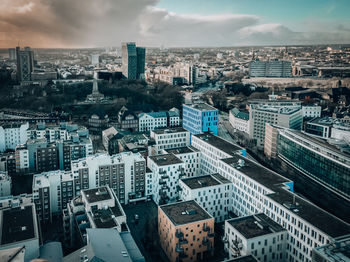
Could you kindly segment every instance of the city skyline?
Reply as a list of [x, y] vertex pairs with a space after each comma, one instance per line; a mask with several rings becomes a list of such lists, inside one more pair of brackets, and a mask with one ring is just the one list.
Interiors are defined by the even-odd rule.
[[263, 2], [254, 0], [246, 1], [235, 0], [205, 1], [191, 1], [147, 0], [104, 0], [103, 2], [94, 0], [56, 1], [26, 0], [15, 1], [3, 0], [0, 4], [0, 48], [14, 47], [19, 43], [24, 46], [31, 46], [35, 48], [82, 48], [112, 46], [118, 46], [121, 42], [134, 41], [139, 45], [157, 47], [198, 47], [282, 45], [345, 44], [350, 43], [350, 33], [348, 13], [350, 6], [348, 2], [343, 0], [301, 1], [286, 2], [272, 0]]

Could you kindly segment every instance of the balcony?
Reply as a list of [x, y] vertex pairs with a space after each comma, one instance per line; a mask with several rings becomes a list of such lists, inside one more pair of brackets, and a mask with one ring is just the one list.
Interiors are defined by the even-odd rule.
[[179, 241], [179, 245], [186, 244], [188, 244], [188, 242], [186, 238], [180, 238]]
[[210, 232], [210, 227], [207, 225], [203, 225], [203, 231], [208, 232]]
[[210, 243], [210, 241], [206, 238], [202, 240], [202, 244], [205, 245], [209, 245]]
[[164, 190], [169, 190], [170, 189], [169, 186], [165, 185], [163, 185], [161, 189]]
[[162, 174], [161, 179], [169, 179], [169, 176], [167, 175], [163, 175]]
[[184, 248], [183, 248], [178, 245], [176, 245], [176, 252], [180, 253], [184, 253]]
[[183, 189], [182, 190], [181, 186], [177, 185], [176, 187], [177, 191], [182, 191]]
[[159, 180], [159, 185], [167, 184], [165, 183], [167, 182], [163, 180]]
[[179, 231], [178, 230], [175, 234], [176, 237], [182, 239], [183, 239], [184, 235], [183, 232]]
[[213, 233], [209, 233], [208, 236], [210, 238], [212, 238], [216, 235]]

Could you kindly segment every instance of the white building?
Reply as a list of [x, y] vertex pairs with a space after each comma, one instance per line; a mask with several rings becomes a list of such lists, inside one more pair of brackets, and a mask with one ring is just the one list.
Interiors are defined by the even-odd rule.
[[[16, 248], [25, 248], [24, 262], [30, 262], [31, 260], [39, 257], [39, 236], [38, 223], [34, 204], [29, 204], [27, 205], [22, 205], [18, 207], [13, 207], [7, 208], [0, 210], [0, 229], [1, 235], [0, 250], [6, 250]], [[21, 249], [18, 250], [21, 252]]]
[[160, 154], [160, 152], [164, 149], [169, 149], [181, 147], [185, 147], [190, 145], [190, 132], [181, 127], [175, 127], [171, 128], [167, 128], [152, 130], [150, 132], [150, 137], [154, 139], [155, 141], [155, 145], [150, 149], [153, 151], [152, 154]]
[[317, 247], [313, 250], [312, 255], [312, 262], [336, 262], [340, 261], [349, 262], [350, 260], [350, 256], [349, 252], [350, 246], [350, 235], [342, 237], [336, 239], [330, 243], [324, 246]]
[[218, 173], [234, 183], [234, 194], [232, 210], [237, 216], [246, 216], [259, 213], [263, 213], [288, 231], [286, 256], [283, 261], [311, 262], [312, 252], [313, 248], [329, 243], [334, 238], [345, 235], [350, 233], [350, 226], [344, 222], [323, 210], [301, 197], [293, 193], [293, 182], [274, 172], [256, 163], [241, 156], [235, 155], [234, 157], [219, 160], [218, 169]]
[[237, 108], [230, 110], [229, 115], [229, 121], [230, 123], [234, 129], [249, 134], [249, 113], [239, 111]]
[[99, 63], [99, 54], [92, 54], [91, 57], [91, 65], [98, 65]]
[[162, 154], [164, 155], [150, 156], [148, 157], [147, 164], [148, 168], [153, 172], [147, 175], [146, 181], [146, 185], [147, 195], [151, 196], [154, 202], [158, 204], [158, 205], [176, 201], [179, 199], [179, 179], [185, 175], [184, 170], [185, 165], [180, 159], [173, 154]]
[[27, 205], [33, 203], [33, 198], [32, 194], [23, 194], [15, 196], [11, 195], [2, 197], [0, 197], [0, 209], [2, 209], [12, 207], [18, 207], [22, 205]]
[[265, 134], [265, 124], [267, 123], [272, 124], [283, 127], [299, 130], [303, 129], [302, 128], [303, 119], [300, 101], [270, 100], [255, 100], [249, 103], [249, 125], [250, 138], [257, 140], [257, 146], [261, 148], [264, 146]]
[[194, 147], [189, 146], [187, 147], [182, 147], [164, 150], [164, 154], [166, 153], [173, 154], [183, 161], [185, 166], [184, 172], [186, 176], [187, 177], [193, 177], [198, 175], [200, 170], [199, 165], [200, 158], [200, 154], [199, 150], [194, 148]]
[[10, 176], [6, 173], [8, 172], [1, 172], [0, 170], [0, 197], [9, 196], [11, 195], [12, 180]]
[[0, 126], [0, 152], [3, 152], [9, 149], [15, 150], [16, 146], [22, 144], [26, 143], [27, 139], [27, 130], [29, 127], [29, 123], [24, 123], [26, 124], [7, 124]]
[[304, 105], [306, 106], [302, 106], [302, 113], [304, 118], [308, 118], [321, 117], [321, 113], [322, 109], [321, 106], [315, 105]]
[[160, 112], [142, 113], [138, 115], [139, 123], [139, 129], [137, 129], [141, 132], [148, 131], [161, 128], [170, 127], [175, 127], [180, 125], [180, 117], [178, 113], [174, 111], [170, 111], [166, 112]]
[[223, 139], [219, 137], [212, 134], [204, 133], [206, 134], [193, 135], [191, 139], [192, 139], [191, 145], [200, 151], [200, 169], [199, 173], [200, 175], [217, 173], [218, 159], [228, 158], [237, 153], [246, 156], [246, 150]]
[[276, 59], [277, 60], [261, 61], [257, 60], [255, 61], [251, 61], [250, 64], [250, 77], [291, 77], [292, 69], [291, 65], [291, 61], [280, 61]]
[[350, 143], [350, 124], [340, 123], [336, 123], [338, 124], [334, 124], [331, 130], [331, 138], [333, 138], [339, 140], [344, 140], [348, 143]]
[[215, 222], [222, 222], [229, 218], [229, 213], [232, 203], [231, 203], [233, 187], [232, 182], [226, 179], [217, 173], [212, 175], [207, 175], [190, 178], [184, 178], [180, 179], [179, 183], [180, 189], [180, 199], [184, 201], [194, 200], [204, 209], [212, 216], [215, 218]]
[[257, 214], [254, 215], [236, 218], [225, 221], [225, 250], [229, 255], [229, 259], [249, 255], [253, 255], [260, 261], [272, 262], [285, 261], [287, 244], [287, 230], [272, 220], [264, 214]]

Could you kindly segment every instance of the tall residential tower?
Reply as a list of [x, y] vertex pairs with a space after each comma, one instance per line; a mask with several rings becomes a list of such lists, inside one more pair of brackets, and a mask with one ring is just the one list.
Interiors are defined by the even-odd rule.
[[129, 42], [127, 43], [123, 43], [122, 46], [122, 65], [123, 75], [127, 78], [131, 80], [140, 79], [144, 73], [145, 63], [145, 48], [140, 47], [136, 47], [136, 44], [133, 42]]

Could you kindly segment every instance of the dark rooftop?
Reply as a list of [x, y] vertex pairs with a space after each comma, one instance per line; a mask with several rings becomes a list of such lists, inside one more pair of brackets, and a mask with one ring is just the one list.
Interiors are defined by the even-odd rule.
[[93, 212], [93, 216], [94, 222], [97, 228], [111, 228], [117, 226], [116, 222], [114, 220], [115, 217], [123, 216], [123, 213], [120, 206], [118, 202], [115, 202], [115, 206], [113, 207], [109, 207], [106, 209], [100, 209]]
[[107, 200], [111, 199], [112, 197], [110, 194], [110, 193], [107, 188], [108, 187], [102, 187], [98, 188], [85, 190], [83, 192], [85, 195], [88, 202], [91, 203]]
[[217, 109], [216, 108], [205, 103], [195, 103], [193, 104], [187, 104], [184, 106], [190, 107], [194, 109], [196, 109], [200, 111], [208, 111], [219, 110]]
[[169, 218], [175, 226], [185, 224], [192, 223], [203, 220], [212, 219], [213, 219], [208, 213], [197, 204], [194, 200], [189, 200], [191, 201], [187, 201], [170, 204], [159, 206], [163, 211]]
[[216, 175], [207, 175], [194, 177], [181, 179], [183, 180], [181, 181], [184, 182], [189, 188], [194, 189], [202, 188], [207, 187], [213, 186], [225, 183], [231, 183], [231, 182], [220, 175], [218, 174], [214, 174]]
[[33, 216], [37, 215], [33, 213], [33, 205], [28, 205], [28, 206], [12, 208], [6, 209], [1, 212], [2, 223], [1, 234], [1, 245], [3, 245], [35, 238], [35, 228]]
[[242, 150], [244, 148], [242, 148], [237, 145], [231, 143], [219, 137], [209, 133], [205, 133], [203, 134], [193, 135], [205, 141], [211, 145], [217, 148], [226, 153], [231, 155], [235, 155], [235, 154], [238, 150]]
[[247, 255], [249, 256], [243, 256], [229, 260], [222, 261], [225, 262], [258, 262], [258, 260], [254, 257], [251, 255]]
[[227, 221], [246, 238], [248, 239], [257, 237], [277, 232], [287, 231], [283, 227], [278, 224], [264, 214], [258, 214], [250, 216], [235, 218]]
[[179, 132], [190, 132], [188, 131], [182, 127], [174, 127], [168, 128], [170, 127], [166, 128], [155, 129], [151, 132], [153, 132], [157, 134], [176, 133]]
[[169, 149], [166, 149], [166, 150], [170, 155], [171, 153], [176, 155], [177, 154], [182, 154], [195, 152], [199, 152], [199, 150], [194, 148], [190, 146], [186, 147], [181, 147]]
[[[234, 156], [226, 159], [222, 159], [223, 162], [232, 166], [252, 179], [268, 188], [275, 193], [268, 195], [268, 196], [275, 201], [288, 208], [293, 210], [296, 215], [308, 222], [330, 236], [335, 237], [341, 236], [346, 234], [350, 234], [350, 225], [332, 215], [296, 194], [285, 189], [284, 183], [289, 182], [293, 182], [288, 179], [248, 159], [238, 155]], [[244, 160], [244, 165], [238, 165], [238, 160], [240, 159]], [[291, 203], [295, 203], [295, 205], [291, 205]]]
[[158, 166], [162, 166], [176, 164], [183, 163], [183, 161], [181, 160], [173, 154], [164, 154], [162, 155], [152, 156], [148, 157], [153, 160]]

